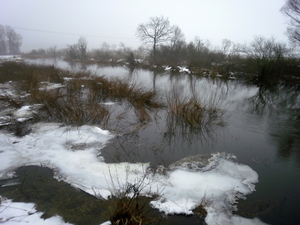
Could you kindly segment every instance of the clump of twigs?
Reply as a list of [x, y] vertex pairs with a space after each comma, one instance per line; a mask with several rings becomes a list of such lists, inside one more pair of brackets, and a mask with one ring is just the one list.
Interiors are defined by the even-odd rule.
[[[117, 199], [114, 208], [115, 208], [110, 217], [110, 220], [113, 225], [139, 225], [152, 224], [155, 220], [151, 216], [147, 210], [150, 201], [149, 198], [142, 197], [138, 195], [140, 195], [140, 191], [136, 185], [129, 184], [126, 191], [122, 197]], [[129, 193], [131, 195], [129, 198]]]
[[[110, 211], [110, 221], [112, 225], [148, 225], [156, 223], [157, 224], [156, 218], [152, 215], [151, 210], [153, 212], [149, 204], [153, 198], [141, 196], [142, 192], [149, 184], [149, 175], [146, 171], [140, 179], [135, 180], [135, 182], [130, 184], [127, 180], [125, 184], [121, 184], [121, 182], [117, 177], [117, 182], [110, 172], [110, 174], [115, 196], [115, 201]], [[127, 176], [129, 172], [129, 168], [126, 168], [126, 172]]]

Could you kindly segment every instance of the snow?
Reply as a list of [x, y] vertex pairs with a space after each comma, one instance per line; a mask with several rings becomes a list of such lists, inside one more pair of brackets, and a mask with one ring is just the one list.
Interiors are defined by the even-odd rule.
[[66, 86], [59, 83], [42, 82], [41, 82], [42, 87], [39, 88], [39, 90], [50, 90], [57, 89], [65, 87]]
[[22, 106], [22, 107], [13, 113], [13, 117], [14, 116], [18, 118], [22, 118], [32, 116], [31, 108], [33, 107], [30, 106]]
[[[235, 163], [227, 154], [218, 153], [213, 155], [208, 165], [198, 170], [200, 171], [178, 169], [173, 171], [168, 174], [168, 178], [164, 180], [164, 190], [162, 196], [159, 200], [153, 201], [152, 205], [159, 210], [168, 214], [182, 213], [189, 214], [193, 214], [192, 210], [202, 203], [204, 204], [207, 211], [211, 213], [228, 213], [228, 210], [233, 210], [234, 208], [233, 204], [236, 203], [236, 197], [242, 197], [254, 191], [254, 183], [258, 182], [258, 174], [248, 166]], [[207, 224], [214, 224], [213, 222]]]
[[35, 209], [35, 205], [32, 203], [13, 202], [10, 200], [2, 200], [0, 207], [0, 223], [7, 225], [39, 224], [40, 225], [66, 225], [70, 224], [63, 221], [63, 219], [59, 216], [54, 216], [45, 220], [41, 218], [41, 217], [43, 213], [41, 212], [37, 212]]
[[3, 61], [21, 61], [23, 60], [21, 56], [17, 55], [0, 55], [0, 62]]
[[189, 69], [186, 67], [178, 66], [179, 72], [191, 73]]
[[117, 102], [114, 102], [110, 101], [112, 102], [106, 102], [100, 103], [103, 105], [113, 105]]
[[12, 124], [12, 118], [9, 116], [1, 116], [0, 119], [0, 127], [3, 126], [4, 126]]
[[[235, 209], [236, 198], [242, 198], [255, 190], [255, 185], [258, 181], [258, 174], [248, 166], [237, 163], [234, 155], [222, 153], [216, 153], [202, 160], [200, 156], [193, 159], [188, 158], [189, 162], [183, 160], [169, 168], [165, 168], [165, 173], [153, 173], [148, 169], [149, 163], [126, 163], [106, 164], [101, 154], [101, 149], [115, 136], [108, 131], [95, 126], [84, 125], [79, 127], [67, 126], [57, 123], [37, 123], [32, 126], [32, 132], [22, 137], [17, 137], [4, 130], [0, 132], [0, 155], [1, 159], [0, 170], [0, 179], [11, 177], [15, 168], [26, 165], [42, 165], [54, 169], [55, 177], [59, 180], [63, 180], [88, 193], [106, 199], [113, 195], [117, 195], [126, 190], [128, 185], [141, 184], [141, 195], [156, 195], [160, 196], [150, 204], [165, 214], [193, 214], [192, 210], [203, 203], [208, 214], [205, 220], [207, 224], [264, 224], [258, 219], [247, 219], [237, 216], [233, 216], [231, 212]], [[15, 218], [24, 218], [19, 220], [18, 224], [27, 222], [39, 224], [55, 224], [64, 224], [60, 217], [53, 217], [39, 223], [41, 213], [34, 211], [34, 204], [14, 203], [8, 200], [1, 205], [0, 217], [4, 221], [14, 215], [14, 221], [10, 220], [6, 224], [16, 224]], [[13, 114], [21, 117], [25, 115], [30, 116], [30, 106], [24, 106]], [[24, 209], [13, 212], [13, 208]], [[5, 208], [8, 204], [10, 207]]]

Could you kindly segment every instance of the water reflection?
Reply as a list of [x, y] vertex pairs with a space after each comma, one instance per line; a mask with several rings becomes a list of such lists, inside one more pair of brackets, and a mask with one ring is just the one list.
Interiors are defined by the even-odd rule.
[[69, 61], [67, 62], [69, 66], [69, 70], [73, 72], [83, 71], [83, 72], [87, 71], [87, 67], [88, 68], [86, 64], [84, 63]]
[[[156, 167], [160, 165], [167, 166], [172, 163], [190, 155], [206, 154], [211, 153], [210, 151], [211, 147], [217, 139], [221, 127], [218, 125], [212, 124], [201, 129], [183, 129], [181, 124], [178, 121], [175, 126], [170, 125], [168, 119], [168, 111], [165, 109], [154, 112], [149, 112], [151, 119], [151, 123], [142, 125], [135, 122], [132, 116], [134, 112], [128, 111], [122, 122], [118, 121], [118, 127], [124, 127], [123, 123], [127, 123], [127, 129], [123, 129], [122, 135], [117, 135], [105, 148], [101, 150], [101, 154], [107, 163], [130, 162], [142, 162], [146, 163], [150, 162], [152, 167]], [[132, 122], [128, 123], [128, 118]]]
[[249, 102], [251, 107], [250, 109], [253, 113], [262, 114], [270, 113], [274, 112], [279, 109], [288, 109], [299, 108], [300, 103], [299, 92], [299, 88], [296, 86], [288, 86], [277, 84], [279, 85], [274, 85], [270, 87], [263, 86], [259, 87], [257, 92], [253, 97], [249, 98]]
[[279, 119], [270, 125], [270, 133], [274, 140], [277, 144], [277, 156], [280, 160], [284, 161], [291, 160], [296, 160], [298, 166], [300, 167], [300, 108], [292, 110], [286, 110], [283, 116], [282, 113], [278, 113], [277, 118]]
[[263, 86], [259, 88], [257, 92], [253, 97], [249, 99], [250, 105], [250, 112], [255, 113], [261, 115], [269, 115], [269, 132], [271, 136], [275, 142], [277, 146], [277, 157], [281, 160], [285, 161], [291, 158], [296, 160], [299, 166], [300, 164], [300, 101], [299, 88], [296, 86], [275, 85], [271, 87], [267, 87]]

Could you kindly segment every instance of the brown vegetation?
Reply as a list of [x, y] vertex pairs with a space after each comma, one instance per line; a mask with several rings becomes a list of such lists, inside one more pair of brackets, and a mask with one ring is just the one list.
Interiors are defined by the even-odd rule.
[[123, 102], [131, 107], [133, 107], [140, 122], [150, 122], [150, 117], [148, 111], [163, 106], [155, 98], [156, 96], [154, 90], [146, 90], [135, 84], [131, 84], [114, 78], [98, 77], [87, 72], [71, 74], [70, 72], [57, 69], [52, 66], [43, 66], [29, 65], [23, 63], [7, 62], [1, 64], [0, 77], [0, 82], [15, 81], [18, 89], [25, 98], [22, 99], [11, 96], [7, 96], [7, 100], [13, 105], [18, 108], [25, 104], [42, 104], [35, 116], [40, 120], [52, 122], [60, 122], [68, 124], [80, 125], [87, 124], [99, 124], [106, 126], [111, 113], [101, 103], [108, 101], [118, 101]]

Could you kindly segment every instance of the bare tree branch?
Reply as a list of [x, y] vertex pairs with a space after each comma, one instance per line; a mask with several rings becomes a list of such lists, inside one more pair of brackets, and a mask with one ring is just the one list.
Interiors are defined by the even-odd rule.
[[163, 17], [151, 17], [148, 23], [144, 24], [140, 24], [137, 28], [137, 32], [136, 34], [141, 40], [144, 44], [148, 44], [152, 43], [153, 49], [153, 58], [155, 64], [156, 62], [156, 49], [158, 45], [170, 40], [172, 36], [173, 31], [173, 27], [170, 25], [169, 20]]
[[300, 1], [298, 0], [286, 0], [286, 1], [285, 5], [281, 8], [281, 12], [287, 16], [288, 16], [290, 20], [289, 22], [289, 26], [287, 29], [287, 33], [290, 40], [293, 43], [300, 45]]

